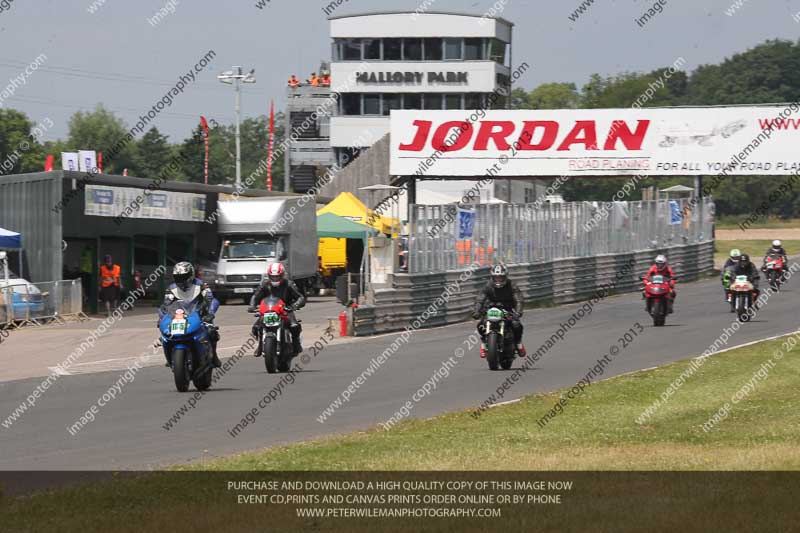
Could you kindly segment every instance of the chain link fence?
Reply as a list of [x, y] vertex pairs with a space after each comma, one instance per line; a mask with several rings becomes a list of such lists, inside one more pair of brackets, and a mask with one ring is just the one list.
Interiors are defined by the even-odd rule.
[[488, 265], [498, 262], [509, 264], [529, 264], [569, 258], [591, 257], [603, 254], [626, 253], [667, 248], [673, 246], [713, 241], [714, 205], [710, 198], [705, 198], [695, 204], [689, 199], [607, 203], [599, 204], [586, 202], [543, 204], [483, 204], [471, 206], [445, 205], [411, 205], [409, 211], [409, 273], [432, 273], [463, 270], [473, 263]]
[[0, 329], [6, 329], [22, 327], [26, 325], [40, 325], [48, 322], [87, 318], [83, 312], [83, 292], [80, 280], [67, 280], [37, 283], [30, 283], [17, 279], [10, 279], [10, 286], [0, 286]]

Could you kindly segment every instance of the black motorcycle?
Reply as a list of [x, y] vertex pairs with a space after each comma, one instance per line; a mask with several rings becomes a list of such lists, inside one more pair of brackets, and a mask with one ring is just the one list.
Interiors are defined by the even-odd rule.
[[511, 314], [499, 304], [493, 304], [487, 310], [485, 316], [485, 323], [483, 330], [486, 346], [486, 357], [490, 370], [496, 370], [500, 368], [506, 370], [510, 369], [516, 356], [516, 350], [513, 333], [511, 326]]

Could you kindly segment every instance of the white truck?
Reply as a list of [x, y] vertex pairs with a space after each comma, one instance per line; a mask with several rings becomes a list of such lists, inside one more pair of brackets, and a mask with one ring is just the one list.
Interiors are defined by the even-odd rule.
[[264, 198], [243, 198], [233, 201], [220, 201], [218, 205], [218, 232], [221, 242], [216, 272], [211, 288], [222, 304], [231, 299], [240, 299], [248, 303], [266, 275], [268, 265], [275, 262], [283, 262], [288, 276], [306, 293], [316, 290], [318, 275], [318, 245], [315, 202], [301, 197], [268, 197]]

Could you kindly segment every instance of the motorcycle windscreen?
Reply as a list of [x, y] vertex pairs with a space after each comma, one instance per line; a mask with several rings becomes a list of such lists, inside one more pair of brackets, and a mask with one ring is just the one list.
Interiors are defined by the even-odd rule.
[[166, 307], [165, 314], [160, 323], [160, 328], [163, 333], [170, 335], [183, 335], [187, 333], [191, 327], [190, 323], [192, 315], [196, 313], [199, 303], [197, 300], [189, 302], [183, 301], [174, 301]]

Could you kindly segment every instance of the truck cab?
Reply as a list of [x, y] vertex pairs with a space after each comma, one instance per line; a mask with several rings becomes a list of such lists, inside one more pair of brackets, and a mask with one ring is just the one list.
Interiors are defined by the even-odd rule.
[[261, 283], [269, 265], [275, 262], [284, 262], [288, 258], [283, 237], [271, 237], [267, 235], [222, 235], [214, 289], [215, 296], [222, 302], [239, 298], [248, 303], [253, 293], [257, 290]]
[[237, 299], [248, 303], [262, 282], [270, 264], [279, 262], [283, 264], [289, 277], [305, 292], [313, 290], [317, 279], [317, 237], [315, 204], [300, 197], [263, 197], [219, 202], [218, 234], [220, 243], [216, 272], [211, 286], [214, 293], [221, 303]]

